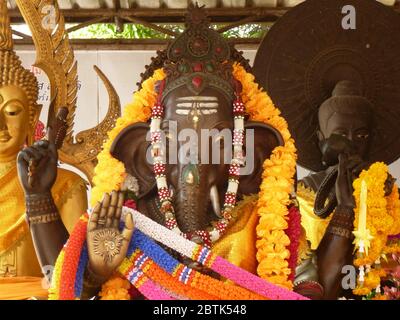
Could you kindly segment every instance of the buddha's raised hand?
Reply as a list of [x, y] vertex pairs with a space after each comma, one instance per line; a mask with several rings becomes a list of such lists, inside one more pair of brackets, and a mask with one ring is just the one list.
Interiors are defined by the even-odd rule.
[[134, 230], [134, 226], [131, 214], [126, 215], [125, 221], [125, 225], [122, 231], [119, 230], [124, 199], [124, 193], [114, 191], [110, 194], [105, 194], [102, 202], [97, 204], [93, 210], [88, 224], [87, 233], [87, 241], [89, 260], [89, 270], [101, 279], [102, 278], [105, 280], [110, 277], [122, 262], [126, 255], [131, 238]]

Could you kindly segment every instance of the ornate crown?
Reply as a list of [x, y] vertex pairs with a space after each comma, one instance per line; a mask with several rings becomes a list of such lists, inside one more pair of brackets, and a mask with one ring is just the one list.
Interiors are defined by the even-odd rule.
[[197, 5], [189, 9], [185, 22], [186, 30], [167, 48], [167, 59], [164, 66], [164, 69], [167, 75], [165, 87], [163, 93], [163, 97], [176, 88], [186, 85], [188, 89], [196, 95], [200, 94], [205, 87], [214, 87], [220, 90], [231, 100], [234, 96], [234, 83], [232, 75], [232, 63], [228, 63], [231, 59], [231, 48], [225, 39], [216, 31], [210, 28], [210, 24], [204, 10]]

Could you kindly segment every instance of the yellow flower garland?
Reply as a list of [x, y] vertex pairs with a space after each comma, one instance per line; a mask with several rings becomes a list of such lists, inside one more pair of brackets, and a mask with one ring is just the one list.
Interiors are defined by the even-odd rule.
[[[389, 235], [396, 235], [400, 233], [400, 202], [397, 185], [395, 184], [390, 195], [385, 197], [384, 185], [388, 175], [388, 166], [381, 162], [377, 162], [370, 166], [369, 170], [363, 170], [358, 179], [353, 182], [354, 191], [353, 195], [356, 203], [354, 226], [356, 231], [358, 226], [360, 202], [361, 182], [365, 181], [368, 189], [367, 206], [367, 222], [366, 227], [370, 232], [373, 238], [367, 255], [357, 257], [354, 261], [354, 265], [358, 267], [367, 265], [371, 266], [371, 270], [366, 274], [364, 282], [357, 287], [353, 292], [355, 295], [367, 295], [380, 284], [380, 278], [385, 276], [385, 270], [378, 268], [374, 268], [375, 261], [379, 260], [381, 256], [388, 252], [387, 242]], [[390, 248], [392, 252], [397, 252], [400, 248], [398, 244], [392, 244]]]
[[[259, 276], [274, 283], [292, 289], [292, 282], [287, 278], [291, 271], [287, 264], [290, 253], [285, 247], [291, 242], [285, 232], [288, 226], [287, 221], [288, 210], [287, 208], [290, 203], [290, 194], [293, 190], [294, 178], [296, 163], [296, 151], [293, 140], [289, 132], [287, 122], [280, 116], [280, 112], [274, 105], [269, 97], [254, 81], [254, 76], [246, 72], [243, 67], [236, 63], [233, 66], [233, 75], [242, 85], [242, 99], [250, 120], [267, 123], [277, 129], [281, 133], [285, 144], [274, 149], [271, 157], [264, 162], [263, 167], [262, 181], [257, 206], [257, 212], [260, 218], [256, 231], [258, 238], [256, 245], [257, 249], [257, 260], [259, 264], [257, 270]], [[103, 150], [98, 157], [98, 164], [95, 170], [94, 182], [95, 186], [92, 190], [91, 201], [92, 206], [102, 199], [104, 194], [119, 189], [125, 177], [125, 166], [110, 154], [110, 148], [115, 137], [128, 125], [141, 121], [145, 122], [149, 120], [151, 113], [151, 108], [156, 100], [156, 94], [153, 88], [156, 82], [165, 78], [165, 74], [162, 69], [158, 69], [151, 78], [147, 79], [143, 84], [142, 89], [134, 94], [133, 102], [126, 106], [123, 116], [117, 121], [116, 126], [108, 135], [108, 141], [103, 145]]]

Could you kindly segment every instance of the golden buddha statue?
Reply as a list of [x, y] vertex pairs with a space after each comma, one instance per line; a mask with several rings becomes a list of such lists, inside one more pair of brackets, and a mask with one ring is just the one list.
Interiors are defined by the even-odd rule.
[[[38, 92], [37, 80], [31, 72], [23, 68], [20, 60], [14, 51], [6, 1], [1, 0], [0, 6], [0, 166], [0, 299], [23, 299], [33, 296], [47, 296], [47, 290], [42, 286], [43, 275], [37, 259], [31, 235], [30, 228], [25, 220], [25, 200], [24, 191], [18, 180], [16, 160], [18, 154], [24, 146], [32, 144], [35, 127], [41, 111], [41, 106], [37, 104]], [[86, 183], [79, 175], [63, 169], [58, 169], [56, 181], [51, 189], [51, 194], [66, 229], [69, 233], [80, 215], [85, 211], [87, 206]]]

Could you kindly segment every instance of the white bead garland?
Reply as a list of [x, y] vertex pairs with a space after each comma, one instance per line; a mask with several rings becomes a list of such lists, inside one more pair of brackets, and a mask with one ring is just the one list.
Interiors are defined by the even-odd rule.
[[168, 185], [165, 174], [165, 167], [166, 163], [163, 150], [161, 124], [164, 113], [164, 108], [161, 104], [162, 89], [157, 103], [153, 108], [150, 126], [150, 132], [152, 139], [152, 146], [151, 153], [154, 165], [162, 165], [157, 167], [156, 178], [157, 186], [159, 193], [161, 207], [160, 209], [166, 217], [167, 222], [166, 226], [174, 232], [189, 238], [193, 236], [200, 236], [203, 240], [205, 245], [210, 247], [213, 242], [217, 241], [226, 230], [228, 224], [231, 219], [230, 212], [236, 203], [236, 198], [239, 182], [239, 176], [240, 172], [237, 168], [244, 165], [245, 161], [244, 157], [243, 142], [245, 137], [244, 118], [244, 104], [238, 99], [234, 101], [233, 106], [234, 119], [233, 142], [233, 156], [229, 170], [230, 176], [227, 189], [225, 196], [224, 205], [222, 211], [223, 218], [217, 221], [211, 231], [198, 230], [190, 234], [183, 234], [178, 227], [171, 201], [171, 197], [165, 197], [165, 190], [168, 189]]

